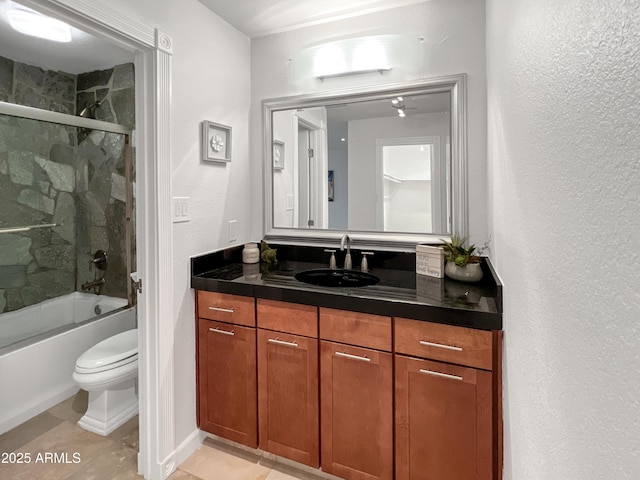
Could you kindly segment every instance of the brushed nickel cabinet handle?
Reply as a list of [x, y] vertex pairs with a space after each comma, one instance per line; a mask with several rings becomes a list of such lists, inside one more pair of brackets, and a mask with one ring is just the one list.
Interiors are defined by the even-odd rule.
[[338, 356], [355, 360], [369, 362], [372, 360], [371, 359], [365, 356], [359, 356], [346, 353], [342, 352], [335, 352], [335, 355]]
[[216, 328], [209, 328], [209, 331], [226, 335], [233, 336], [235, 335], [234, 331], [228, 331]]
[[270, 339], [272, 338], [268, 339], [268, 343], [270, 343], [285, 346], [297, 348], [299, 346], [297, 343], [293, 342], [288, 342], [277, 339]]
[[447, 345], [425, 341], [420, 341], [419, 343], [424, 346], [434, 347], [456, 351], [462, 351], [464, 350], [460, 347], [449, 345]]
[[439, 377], [455, 380], [459, 380], [459, 381], [463, 380], [463, 378], [459, 376], [455, 375], [447, 374], [424, 369], [419, 369], [420, 373], [426, 374]]
[[234, 313], [234, 309], [230, 309], [219, 307], [213, 307], [211, 306], [207, 309], [219, 312], [228, 313]]

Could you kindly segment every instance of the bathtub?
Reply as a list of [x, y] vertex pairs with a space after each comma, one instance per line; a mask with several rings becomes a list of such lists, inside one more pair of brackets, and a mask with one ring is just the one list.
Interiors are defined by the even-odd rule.
[[79, 389], [71, 379], [76, 360], [83, 352], [100, 341], [116, 334], [136, 327], [136, 308], [127, 308], [127, 300], [78, 292], [42, 302], [42, 303], [0, 315], [0, 435], [76, 393]]

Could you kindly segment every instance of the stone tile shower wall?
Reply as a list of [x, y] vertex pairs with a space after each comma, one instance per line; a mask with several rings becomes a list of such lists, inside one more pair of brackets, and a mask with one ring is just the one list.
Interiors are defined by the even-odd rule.
[[[90, 265], [95, 251], [101, 249], [108, 253], [108, 267], [104, 274], [106, 282], [101, 292], [106, 295], [127, 298], [127, 277], [125, 225], [126, 209], [124, 135], [78, 129], [77, 157], [84, 175], [76, 185], [78, 220], [77, 230], [78, 290], [83, 282], [95, 280], [95, 272]], [[133, 64], [124, 64], [111, 69], [91, 72], [78, 75], [77, 80], [76, 107], [77, 113], [97, 100], [102, 103], [95, 111], [95, 119], [131, 126], [135, 124], [134, 73]]]
[[[126, 284], [125, 225], [124, 136], [57, 125], [32, 120], [0, 116], [0, 228], [56, 222], [62, 226], [12, 234], [0, 234], [0, 312], [13, 310], [80, 289], [82, 283], [95, 277], [89, 263], [94, 251], [101, 248], [109, 253], [109, 262], [103, 294], [127, 298]], [[125, 64], [109, 70], [77, 75], [49, 71], [0, 57], [0, 100], [45, 109], [72, 114], [80, 110], [92, 95], [105, 100], [96, 113], [96, 119], [133, 125], [134, 100], [133, 65]]]

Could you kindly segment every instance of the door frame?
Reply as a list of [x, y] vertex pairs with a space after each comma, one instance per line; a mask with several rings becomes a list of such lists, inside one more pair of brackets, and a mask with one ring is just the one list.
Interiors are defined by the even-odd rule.
[[385, 231], [384, 220], [383, 152], [383, 148], [387, 146], [420, 145], [429, 145], [432, 153], [430, 170], [431, 174], [431, 209], [432, 229], [435, 233], [446, 232], [446, 222], [448, 215], [442, 215], [442, 206], [448, 206], [445, 173], [445, 158], [441, 136], [437, 135], [426, 135], [428, 136], [393, 138], [376, 139], [376, 228], [380, 231]]
[[163, 480], [176, 469], [173, 364], [173, 294], [170, 138], [171, 74], [172, 38], [159, 30], [93, 0], [21, 0], [22, 4], [59, 19], [113, 43], [132, 52], [135, 58], [136, 126], [132, 142], [136, 149], [136, 198], [137, 272], [143, 286], [137, 305], [138, 333], [140, 449], [138, 455], [138, 472], [149, 480]]
[[[326, 144], [326, 122], [318, 121], [313, 117], [308, 115], [303, 111], [298, 111], [294, 117], [298, 120], [294, 124], [295, 131], [293, 136], [295, 144], [296, 162], [299, 162], [298, 154], [298, 134], [301, 127], [309, 131], [309, 148], [314, 150], [314, 154], [313, 161], [309, 161], [309, 178], [313, 177], [320, 180], [320, 186], [317, 188], [317, 183], [313, 182], [309, 187], [308, 196], [309, 200], [309, 210], [314, 221], [314, 225], [312, 228], [298, 225], [298, 228], [319, 229], [324, 229], [328, 228], [328, 200], [327, 196], [328, 186], [328, 180], [327, 176], [328, 164]], [[295, 196], [299, 201], [299, 196]]]

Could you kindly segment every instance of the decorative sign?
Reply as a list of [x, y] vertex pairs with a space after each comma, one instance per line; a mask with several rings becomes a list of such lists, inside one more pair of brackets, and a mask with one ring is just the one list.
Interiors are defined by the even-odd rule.
[[216, 162], [231, 162], [231, 127], [208, 121], [202, 121], [202, 160]]

